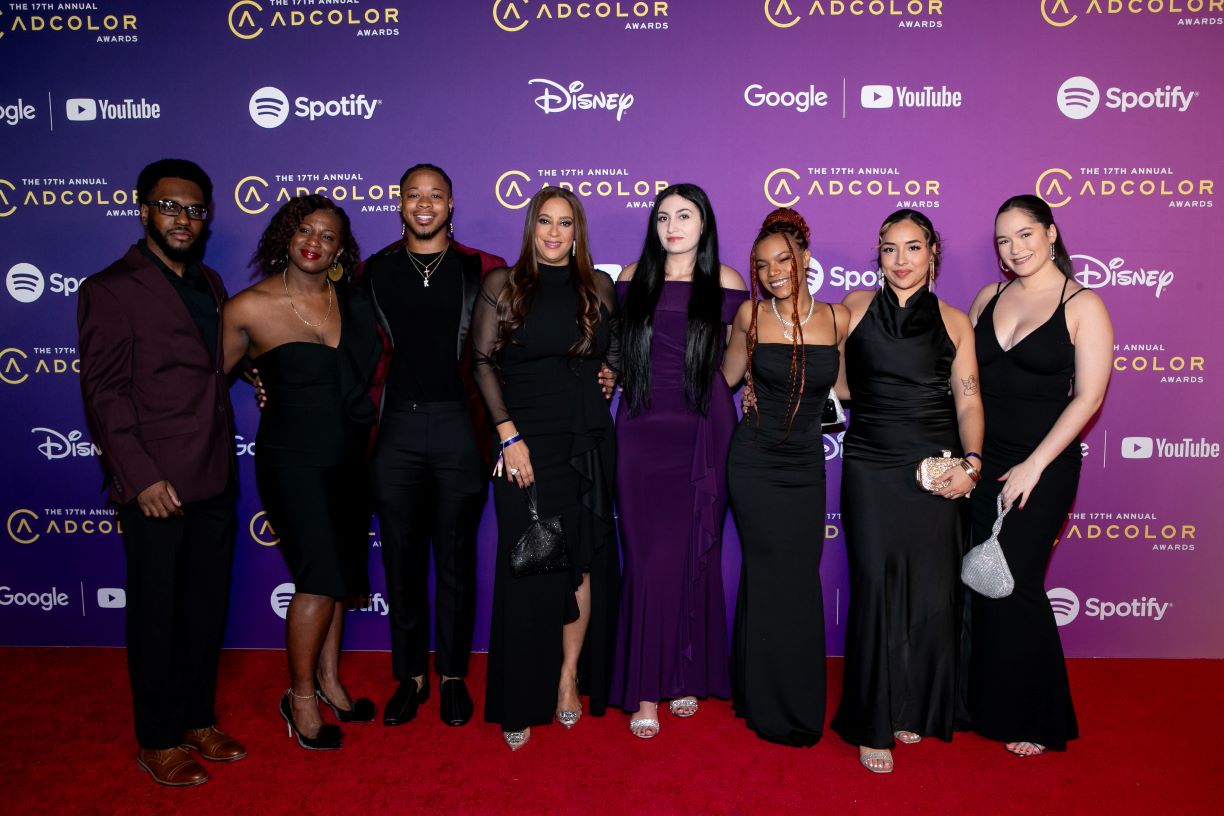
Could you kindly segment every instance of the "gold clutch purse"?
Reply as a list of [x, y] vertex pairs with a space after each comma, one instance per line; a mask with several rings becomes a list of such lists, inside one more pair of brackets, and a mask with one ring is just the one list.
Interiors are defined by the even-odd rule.
[[945, 474], [951, 469], [959, 465], [960, 457], [953, 457], [951, 451], [943, 450], [940, 457], [928, 457], [920, 461], [916, 471], [916, 480], [919, 487], [927, 492], [934, 493], [944, 486], [946, 481]]

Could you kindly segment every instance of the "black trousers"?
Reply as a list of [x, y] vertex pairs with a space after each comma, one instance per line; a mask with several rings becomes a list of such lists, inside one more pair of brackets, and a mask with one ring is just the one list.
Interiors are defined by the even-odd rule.
[[126, 635], [136, 737], [141, 749], [164, 749], [180, 745], [184, 730], [208, 727], [217, 723], [214, 708], [219, 656], [224, 636], [236, 522], [234, 494], [229, 490], [214, 498], [185, 505], [183, 515], [167, 519], [146, 518], [134, 501], [118, 509], [123, 529], [127, 579]]
[[379, 518], [388, 600], [393, 674], [401, 682], [427, 673], [430, 638], [430, 613], [428, 584], [431, 543], [435, 569], [436, 671], [442, 675], [463, 677], [467, 672], [474, 626], [476, 533], [487, 494], [489, 478], [473, 434], [465, 403], [407, 403], [385, 409], [371, 466], [375, 506]]

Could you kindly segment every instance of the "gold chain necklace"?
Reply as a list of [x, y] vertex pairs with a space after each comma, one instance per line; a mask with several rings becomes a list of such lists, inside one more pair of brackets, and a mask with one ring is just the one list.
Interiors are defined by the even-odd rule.
[[814, 297], [810, 302], [809, 308], [806, 316], [802, 321], [797, 323], [791, 322], [784, 322], [780, 314], [776, 303], [777, 299], [772, 297], [771, 304], [774, 315], [783, 330], [783, 338], [789, 341], [794, 341], [794, 331], [796, 327], [802, 328], [809, 322], [812, 316], [815, 302]]
[[447, 253], [449, 249], [449, 242], [438, 257], [429, 263], [425, 263], [421, 261], [405, 246], [405, 250], [413, 266], [423, 279], [423, 287], [428, 288], [430, 284], [430, 278], [436, 273]]
[[333, 310], [335, 297], [334, 292], [334, 288], [328, 279], [327, 284], [329, 295], [329, 303], [327, 312], [322, 320], [318, 323], [312, 323], [305, 319], [296, 308], [289, 290], [287, 279], [287, 267], [283, 271], [282, 276], [285, 292], [289, 300], [289, 304], [292, 310], [299, 320], [309, 327], [316, 328], [321, 327], [327, 323]]

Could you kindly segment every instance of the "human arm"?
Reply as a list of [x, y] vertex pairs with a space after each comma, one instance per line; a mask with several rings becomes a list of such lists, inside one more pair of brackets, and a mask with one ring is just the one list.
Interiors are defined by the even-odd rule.
[[980, 453], [984, 436], [984, 411], [981, 399], [973, 330], [966, 315], [958, 310], [941, 303], [941, 312], [957, 351], [952, 363], [950, 386], [953, 396], [962, 451], [979, 452], [979, 456], [964, 460], [973, 470], [972, 474], [963, 464], [948, 471], [949, 477], [937, 493], [946, 498], [954, 499], [968, 496], [980, 478], [981, 466]]
[[746, 377], [748, 363], [747, 350], [747, 333], [751, 323], [752, 301], [746, 301], [738, 309], [730, 327], [730, 338], [724, 355], [721, 371], [730, 388], [734, 391]]
[[249, 351], [251, 341], [247, 327], [249, 306], [249, 296], [245, 293], [241, 293], [225, 302], [223, 309], [222, 326], [223, 367], [227, 376]]
[[88, 280], [80, 289], [77, 316], [79, 335], [78, 346], [81, 364], [80, 379], [86, 415], [95, 437], [103, 451], [103, 459], [119, 502], [124, 503], [136, 499], [145, 515], [163, 518], [181, 511], [177, 495], [144, 445], [139, 432], [139, 419], [132, 393], [135, 387], [132, 374], [135, 337], [130, 314], [119, 296], [98, 281]]
[[1100, 407], [1104, 398], [1112, 368], [1113, 348], [1113, 328], [1104, 303], [1094, 292], [1086, 291], [1081, 295], [1068, 299], [1066, 309], [1068, 328], [1075, 350], [1075, 369], [1072, 398], [1040, 443], [1026, 459], [1011, 468], [998, 479], [1005, 483], [1001, 493], [1005, 507], [1018, 500], [1020, 509], [1024, 508], [1046, 467], [1075, 440]]
[[490, 271], [483, 280], [474, 305], [471, 331], [473, 376], [484, 400], [502, 448], [493, 474], [500, 477], [504, 472], [507, 480], [525, 488], [535, 482], [528, 446], [522, 439], [506, 408], [495, 348], [499, 332], [497, 309], [498, 298], [507, 284], [509, 269], [501, 268]]

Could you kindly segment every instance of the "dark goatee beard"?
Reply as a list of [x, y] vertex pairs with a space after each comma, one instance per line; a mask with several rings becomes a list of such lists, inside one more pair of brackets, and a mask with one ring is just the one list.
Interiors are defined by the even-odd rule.
[[407, 232], [415, 239], [423, 242], [431, 240], [449, 228], [452, 218], [452, 213], [448, 213], [446, 219], [439, 225], [430, 231], [423, 233], [417, 230], [414, 223], [409, 219], [404, 221], [407, 228]]
[[171, 246], [164, 235], [159, 230], [149, 229], [149, 235], [157, 246], [167, 258], [177, 263], [189, 261], [196, 257], [196, 250], [198, 239], [187, 247], [182, 249]]

